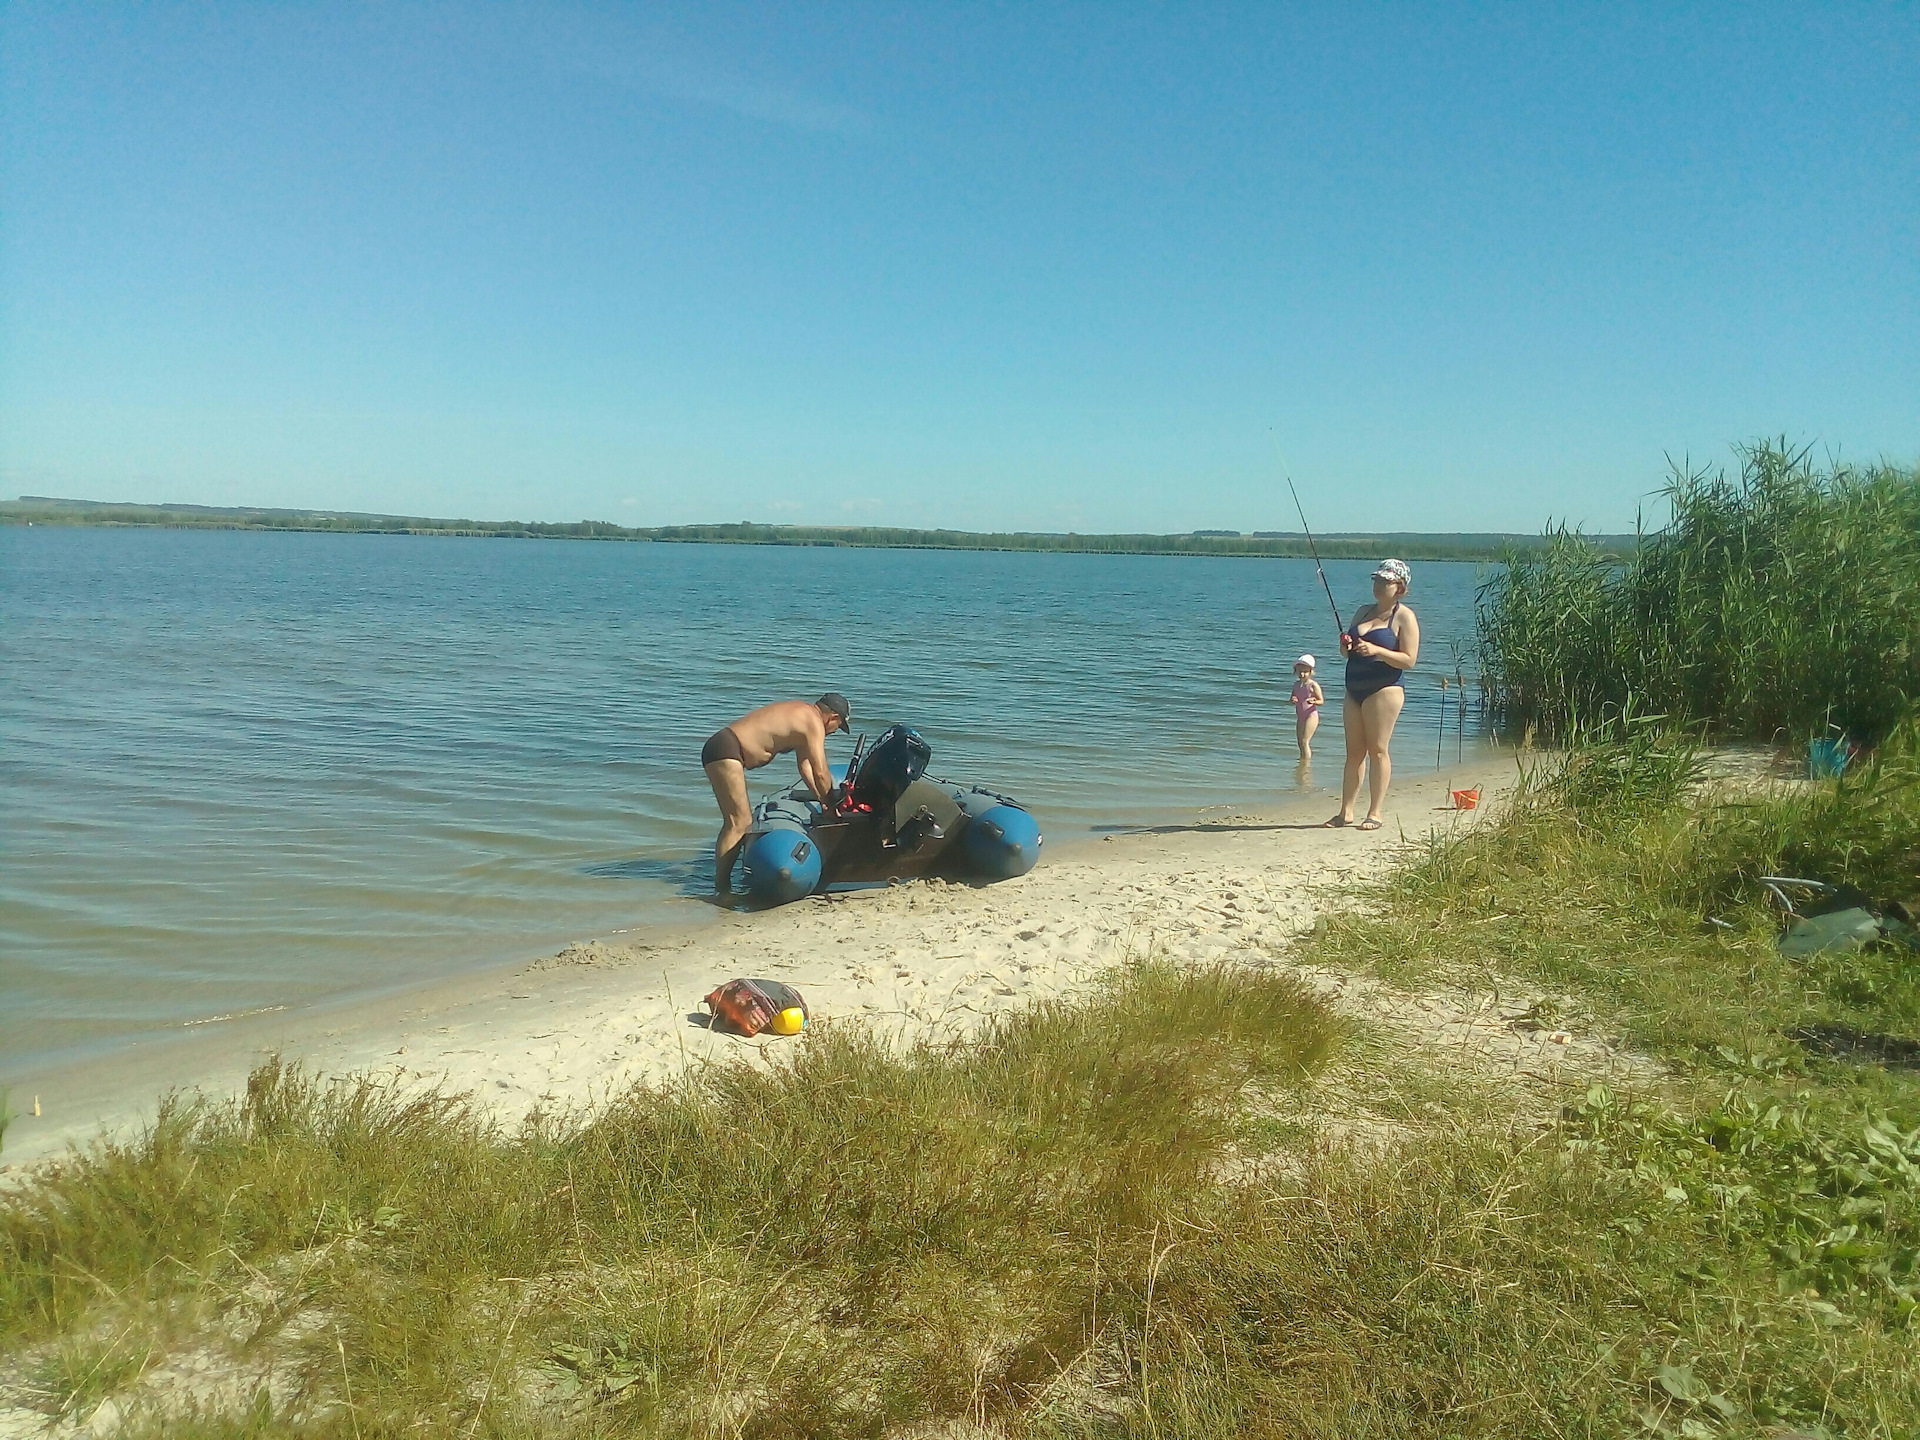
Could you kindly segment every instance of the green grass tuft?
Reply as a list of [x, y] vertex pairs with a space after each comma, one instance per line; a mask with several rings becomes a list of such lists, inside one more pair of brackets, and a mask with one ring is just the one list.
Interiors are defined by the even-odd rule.
[[15, 1343], [82, 1331], [104, 1314], [198, 1299], [226, 1308], [263, 1276], [275, 1297], [253, 1324], [261, 1340], [323, 1328], [293, 1346], [323, 1389], [350, 1376], [363, 1434], [427, 1416], [433, 1425], [517, 1413], [518, 1396], [545, 1387], [572, 1407], [691, 1434], [733, 1433], [730, 1406], [787, 1417], [779, 1434], [867, 1433], [877, 1423], [1008, 1407], [1088, 1343], [1090, 1316], [1128, 1285], [1157, 1225], [1205, 1189], [1237, 1136], [1240, 1091], [1295, 1082], [1331, 1054], [1339, 1028], [1291, 979], [1271, 971], [1138, 967], [1090, 1003], [1046, 1003], [994, 1023], [974, 1041], [893, 1052], [858, 1028], [822, 1025], [781, 1068], [723, 1067], [681, 1087], [636, 1090], [594, 1117], [537, 1119], [508, 1136], [453, 1096], [405, 1096], [366, 1081], [330, 1084], [274, 1064], [261, 1068], [238, 1103], [174, 1099], [145, 1138], [58, 1164], [0, 1204], [0, 1322]]
[[153, 1357], [152, 1343], [137, 1333], [139, 1326], [131, 1325], [105, 1336], [86, 1334], [66, 1336], [47, 1349], [32, 1372], [29, 1389], [46, 1411], [57, 1416], [86, 1415], [101, 1400], [139, 1377]]

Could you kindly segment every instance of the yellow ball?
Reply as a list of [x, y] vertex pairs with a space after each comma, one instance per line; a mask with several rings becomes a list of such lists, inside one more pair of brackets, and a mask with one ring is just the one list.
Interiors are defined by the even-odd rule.
[[806, 1013], [800, 1006], [784, 1008], [772, 1021], [769, 1028], [779, 1035], [795, 1035], [803, 1029], [806, 1022]]

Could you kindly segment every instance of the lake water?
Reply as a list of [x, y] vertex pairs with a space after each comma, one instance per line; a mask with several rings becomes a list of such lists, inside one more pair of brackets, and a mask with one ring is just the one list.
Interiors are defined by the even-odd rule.
[[[933, 774], [993, 784], [1033, 806], [1051, 838], [1338, 784], [1338, 666], [1328, 608], [1310, 561], [716, 546], [0, 526], [0, 763], [5, 837], [0, 859], [0, 1071], [218, 1017], [350, 994], [542, 953], [574, 938], [703, 915], [717, 814], [697, 757], [706, 735], [757, 702], [836, 687], [853, 699], [856, 732], [912, 722], [934, 745]], [[1425, 651], [1394, 746], [1402, 770], [1432, 768], [1442, 703], [1437, 676], [1471, 655], [1474, 565], [1414, 566]], [[1304, 648], [1323, 655], [1322, 682], [1336, 700], [1311, 777], [1296, 773], [1288, 664]], [[1344, 609], [1368, 597], [1367, 563], [1327, 565]], [[794, 781], [786, 759], [749, 777], [756, 796]]]

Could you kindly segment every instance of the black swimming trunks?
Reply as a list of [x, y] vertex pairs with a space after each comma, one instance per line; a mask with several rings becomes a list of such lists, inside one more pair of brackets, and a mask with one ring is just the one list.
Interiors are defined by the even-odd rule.
[[744, 755], [737, 737], [730, 727], [724, 727], [707, 740], [701, 754], [702, 767], [720, 760], [731, 760], [741, 763], [745, 767]]

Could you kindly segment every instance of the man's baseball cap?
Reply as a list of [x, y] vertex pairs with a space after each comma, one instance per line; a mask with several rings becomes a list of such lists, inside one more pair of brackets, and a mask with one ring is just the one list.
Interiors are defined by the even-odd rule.
[[839, 719], [843, 728], [850, 726], [851, 715], [849, 703], [845, 697], [837, 692], [826, 692], [816, 703], [819, 708], [835, 714]]

